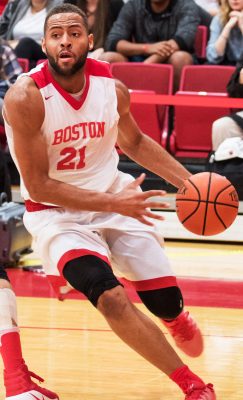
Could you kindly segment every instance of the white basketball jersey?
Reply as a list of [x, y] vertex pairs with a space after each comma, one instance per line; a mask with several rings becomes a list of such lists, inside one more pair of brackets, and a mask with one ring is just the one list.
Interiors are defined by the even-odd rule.
[[[118, 130], [117, 128], [119, 117], [117, 110], [117, 99], [114, 80], [111, 75], [109, 68], [109, 64], [88, 58], [85, 67], [85, 86], [80, 100], [76, 100], [73, 96], [64, 90], [54, 79], [49, 70], [47, 61], [33, 69], [28, 74], [35, 82], [42, 96], [45, 108], [45, 116], [41, 131], [46, 141], [49, 160], [49, 177], [85, 189], [103, 192], [107, 191], [114, 181], [117, 175], [118, 155], [115, 148]], [[16, 163], [16, 157], [14, 152], [11, 127], [5, 124], [11, 154]], [[24, 199], [30, 199], [29, 195], [21, 179], [21, 193]]]

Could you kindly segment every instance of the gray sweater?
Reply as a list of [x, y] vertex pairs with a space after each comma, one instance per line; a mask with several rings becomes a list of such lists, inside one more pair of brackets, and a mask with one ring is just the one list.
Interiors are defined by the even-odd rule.
[[118, 41], [123, 40], [131, 41], [133, 40], [137, 43], [152, 43], [174, 39], [177, 43], [181, 50], [192, 52], [196, 33], [200, 20], [198, 8], [193, 0], [171, 0], [167, 9], [162, 14], [156, 14], [152, 12], [149, 0], [129, 0], [123, 7], [108, 36], [105, 47], [107, 51], [115, 51]]
[[[0, 35], [3, 39], [8, 40], [13, 40], [13, 30], [15, 26], [23, 17], [26, 13], [31, 4], [31, 0], [15, 0], [8, 3], [3, 13], [0, 18]], [[55, 6], [63, 3], [63, 0], [47, 0], [47, 4], [46, 8], [47, 12]]]

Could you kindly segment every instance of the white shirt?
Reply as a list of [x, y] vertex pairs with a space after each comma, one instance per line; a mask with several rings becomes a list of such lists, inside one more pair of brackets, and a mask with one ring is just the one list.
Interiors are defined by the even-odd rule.
[[13, 36], [14, 40], [19, 40], [25, 37], [29, 37], [38, 42], [40, 42], [43, 36], [43, 31], [45, 18], [47, 13], [46, 8], [36, 13], [32, 13], [31, 8], [30, 6], [22, 19], [16, 24], [13, 30]]

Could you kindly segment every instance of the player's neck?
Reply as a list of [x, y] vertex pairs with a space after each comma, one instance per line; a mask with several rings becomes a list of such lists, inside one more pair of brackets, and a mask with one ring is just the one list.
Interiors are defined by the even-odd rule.
[[54, 78], [61, 87], [66, 91], [70, 93], [74, 93], [74, 94], [80, 91], [84, 88], [85, 82], [85, 77], [84, 70], [78, 71], [75, 75], [71, 76], [62, 76], [58, 74], [51, 68], [51, 73]]

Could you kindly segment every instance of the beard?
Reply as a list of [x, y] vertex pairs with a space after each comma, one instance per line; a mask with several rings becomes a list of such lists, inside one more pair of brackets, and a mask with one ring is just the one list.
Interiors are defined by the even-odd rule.
[[82, 70], [85, 64], [89, 50], [88, 48], [87, 48], [84, 54], [77, 60], [75, 64], [72, 65], [69, 69], [65, 69], [61, 68], [55, 60], [53, 56], [50, 55], [46, 48], [46, 55], [49, 62], [51, 66], [56, 73], [61, 76], [71, 76], [75, 75], [78, 71]]

